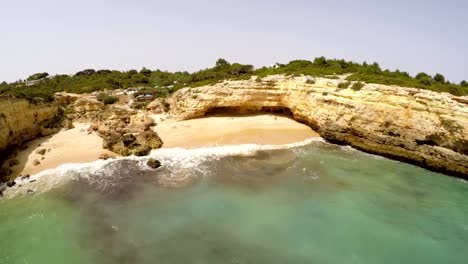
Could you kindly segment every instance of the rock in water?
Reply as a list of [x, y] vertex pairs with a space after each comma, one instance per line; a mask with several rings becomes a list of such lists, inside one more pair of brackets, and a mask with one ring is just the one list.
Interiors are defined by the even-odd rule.
[[36, 166], [38, 166], [40, 163], [40, 161], [36, 159], [33, 161], [33, 165]]
[[160, 167], [161, 166], [161, 162], [152, 158], [149, 158], [147, 162], [147, 166], [152, 168], [155, 169]]
[[17, 184], [16, 183], [15, 181], [9, 181], [7, 184], [8, 187], [12, 187]]

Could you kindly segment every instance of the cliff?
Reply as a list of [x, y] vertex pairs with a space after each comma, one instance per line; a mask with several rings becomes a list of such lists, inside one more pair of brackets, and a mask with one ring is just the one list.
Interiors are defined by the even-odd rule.
[[0, 167], [3, 160], [8, 153], [8, 150], [16, 146], [20, 145], [24, 142], [40, 136], [48, 135], [57, 131], [57, 124], [60, 120], [58, 108], [57, 104], [33, 104], [28, 102], [27, 100], [17, 99], [10, 97], [0, 97]]
[[432, 92], [418, 89], [371, 84], [367, 84], [359, 90], [336, 88], [343, 80], [320, 78], [300, 77], [270, 76], [261, 80], [227, 81], [211, 86], [181, 89], [174, 94], [171, 100], [171, 114], [183, 119], [199, 117], [213, 111], [283, 111], [291, 114], [294, 119], [307, 124], [327, 140], [334, 143], [347, 144], [364, 151], [415, 164], [433, 170], [468, 179], [468, 101], [466, 97], [455, 97], [449, 94]]

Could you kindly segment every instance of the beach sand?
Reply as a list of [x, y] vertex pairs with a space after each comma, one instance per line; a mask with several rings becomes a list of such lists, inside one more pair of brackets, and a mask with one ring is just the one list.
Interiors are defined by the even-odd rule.
[[163, 148], [171, 148], [175, 147], [190, 148], [230, 145], [247, 144], [271, 145], [280, 144], [286, 144], [303, 141], [310, 138], [320, 136], [309, 127], [284, 116], [263, 114], [259, 115], [229, 116], [220, 115], [181, 121], [173, 121], [169, 120], [158, 123], [161, 117], [156, 115], [152, 116], [158, 125], [153, 128], [164, 142]]
[[[62, 164], [71, 163], [82, 163], [91, 162], [97, 160], [102, 153], [113, 153], [102, 148], [102, 139], [96, 133], [87, 131], [89, 124], [79, 123], [74, 123], [74, 128], [69, 130], [63, 130], [53, 135], [33, 140], [25, 144], [27, 148], [19, 151], [16, 158], [20, 163], [12, 168], [14, 177], [28, 174], [32, 175], [44, 170], [54, 168]], [[43, 149], [47, 152], [43, 155], [36, 153], [38, 151]], [[41, 163], [35, 166], [33, 160], [37, 160]]]
[[[310, 138], [318, 137], [319, 135], [307, 126], [284, 116], [261, 114], [259, 115], [231, 116], [224, 116], [220, 115], [182, 121], [168, 119], [166, 115], [152, 115], [158, 125], [153, 128], [164, 142], [163, 148], [171, 148], [175, 147], [190, 148], [244, 144], [259, 144], [263, 145], [286, 144], [303, 141]], [[54, 168], [62, 164], [71, 163], [83, 163], [96, 161], [102, 153], [113, 153], [102, 148], [102, 139], [96, 133], [87, 131], [89, 124], [75, 123], [75, 128], [68, 130], [63, 130], [54, 135], [30, 141], [26, 144], [27, 148], [19, 151], [16, 158], [20, 163], [13, 167], [13, 177], [28, 174], [32, 175], [44, 170]], [[48, 151], [43, 155], [35, 153], [42, 148]], [[41, 163], [35, 166], [33, 160], [37, 160]]]

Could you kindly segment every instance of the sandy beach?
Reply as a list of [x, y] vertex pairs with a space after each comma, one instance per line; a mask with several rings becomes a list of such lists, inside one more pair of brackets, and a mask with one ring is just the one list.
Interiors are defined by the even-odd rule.
[[[171, 148], [176, 147], [191, 148], [243, 144], [270, 144], [268, 145], [294, 143], [318, 136], [318, 134], [305, 125], [284, 116], [264, 114], [260, 115], [236, 116], [214, 116], [182, 121], [171, 120], [164, 115], [152, 115], [158, 125], [153, 128], [164, 142], [163, 148]], [[54, 168], [62, 164], [71, 163], [82, 163], [91, 162], [98, 159], [101, 154], [106, 153], [113, 154], [102, 148], [102, 139], [96, 133], [87, 131], [89, 124], [81, 123], [75, 123], [73, 129], [63, 130], [56, 134], [28, 142], [25, 149], [19, 151], [16, 158], [20, 163], [12, 168], [14, 177], [28, 174], [32, 175], [44, 170]], [[45, 150], [45, 154], [38, 154], [39, 150]], [[39, 165], [34, 165], [35, 161], [40, 161]]]
[[[12, 168], [13, 176], [24, 175], [28, 174], [32, 175], [44, 170], [54, 168], [62, 164], [69, 163], [82, 163], [91, 162], [98, 159], [102, 153], [112, 153], [102, 148], [102, 139], [96, 133], [87, 131], [89, 124], [81, 123], [74, 123], [74, 129], [63, 130], [53, 135], [33, 140], [25, 144], [25, 149], [18, 151], [16, 158], [20, 163]], [[45, 150], [45, 154], [38, 154], [39, 150]], [[41, 163], [34, 166], [34, 161], [38, 161]]]
[[182, 121], [175, 121], [169, 120], [158, 123], [162, 116], [152, 116], [158, 124], [154, 129], [164, 142], [163, 148], [171, 148], [175, 147], [190, 148], [244, 144], [255, 144], [264, 145], [287, 144], [302, 141], [319, 135], [307, 126], [284, 116], [263, 114], [259, 115], [231, 116], [218, 115]]

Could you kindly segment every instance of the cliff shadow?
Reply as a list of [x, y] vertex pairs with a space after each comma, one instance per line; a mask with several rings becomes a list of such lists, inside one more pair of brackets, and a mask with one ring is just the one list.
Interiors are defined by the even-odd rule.
[[204, 117], [211, 116], [221, 116], [225, 117], [236, 116], [255, 116], [265, 114], [279, 115], [291, 118], [291, 119], [295, 120], [293, 114], [289, 108], [280, 106], [265, 106], [261, 107], [217, 107], [211, 108], [205, 112]]
[[[35, 153], [41, 149], [42, 144], [48, 141], [54, 135], [49, 135], [43, 137], [37, 138], [29, 141], [23, 142], [20, 146], [13, 148], [5, 158], [3, 165], [5, 167], [9, 167], [11, 171], [9, 175], [3, 179], [6, 180], [12, 180], [18, 177], [23, 170], [25, 169], [26, 165], [30, 163], [33, 164], [34, 160], [40, 161], [46, 158], [46, 154], [48, 151], [46, 148], [43, 155]], [[37, 165], [40, 166], [40, 164]]]

